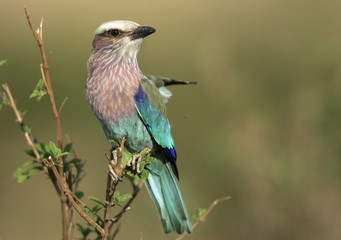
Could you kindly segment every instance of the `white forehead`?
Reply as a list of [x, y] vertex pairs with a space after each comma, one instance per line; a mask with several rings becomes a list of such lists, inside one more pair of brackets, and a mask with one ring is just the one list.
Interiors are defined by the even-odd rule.
[[111, 29], [118, 29], [124, 31], [129, 31], [135, 29], [140, 25], [134, 22], [126, 20], [116, 20], [112, 21], [106, 22], [101, 25], [97, 29], [95, 32], [95, 35], [101, 34]]

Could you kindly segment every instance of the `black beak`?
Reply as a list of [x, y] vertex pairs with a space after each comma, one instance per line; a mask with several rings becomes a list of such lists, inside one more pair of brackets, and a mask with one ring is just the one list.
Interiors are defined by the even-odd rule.
[[155, 32], [156, 30], [154, 28], [147, 26], [140, 26], [134, 31], [133, 31], [131, 35], [132, 39], [133, 40], [141, 38], [144, 38], [149, 35]]

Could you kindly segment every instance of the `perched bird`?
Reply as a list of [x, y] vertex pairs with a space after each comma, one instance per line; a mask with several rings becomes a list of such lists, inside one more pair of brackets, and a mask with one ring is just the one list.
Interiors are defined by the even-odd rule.
[[95, 36], [92, 45], [92, 52], [88, 62], [88, 75], [85, 92], [87, 101], [101, 124], [107, 138], [116, 141], [126, 137], [125, 148], [132, 153], [139, 153], [146, 147], [152, 149], [151, 154], [157, 160], [150, 164], [150, 173], [146, 182], [146, 186], [161, 218], [164, 233], [175, 231], [180, 234], [184, 232], [192, 233], [192, 226], [183, 200], [175, 178], [179, 176], [176, 164], [176, 153], [170, 129], [170, 125], [166, 115], [165, 101], [172, 95], [164, 86], [179, 84], [187, 84], [191, 82], [183, 82], [157, 76], [143, 75], [138, 66], [137, 55], [145, 37], [155, 32], [154, 28], [140, 25], [131, 21], [115, 20], [102, 24], [95, 32]]

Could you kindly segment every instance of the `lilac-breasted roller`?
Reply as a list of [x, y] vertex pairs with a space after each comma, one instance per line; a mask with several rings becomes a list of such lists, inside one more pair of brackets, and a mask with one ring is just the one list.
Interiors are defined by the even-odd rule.
[[138, 66], [137, 55], [145, 37], [155, 32], [154, 28], [147, 26], [141, 26], [136, 23], [129, 21], [116, 20], [102, 24], [95, 32], [95, 36], [92, 45], [92, 52], [88, 62], [88, 75], [85, 93], [87, 101], [98, 119], [108, 139], [117, 141], [126, 136], [125, 148], [132, 153], [137, 153], [146, 148], [152, 148], [151, 155], [157, 159], [150, 166], [150, 173], [146, 182], [146, 186], [161, 218], [164, 233], [175, 231], [180, 234], [184, 232], [192, 233], [192, 226], [183, 200], [175, 178], [178, 174], [176, 163], [176, 153], [166, 113], [165, 101], [171, 94], [164, 86], [175, 84], [184, 84], [189, 83], [142, 74]]

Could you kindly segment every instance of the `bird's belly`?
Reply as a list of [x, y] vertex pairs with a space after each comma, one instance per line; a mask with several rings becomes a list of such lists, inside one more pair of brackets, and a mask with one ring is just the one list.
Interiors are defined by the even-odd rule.
[[135, 153], [141, 152], [146, 147], [153, 148], [153, 141], [151, 137], [144, 124], [136, 112], [133, 112], [127, 116], [123, 116], [116, 121], [103, 121], [103, 119], [100, 119], [101, 124], [106, 135], [109, 141], [111, 140], [120, 141], [124, 136], [126, 137], [125, 146], [130, 152]]

